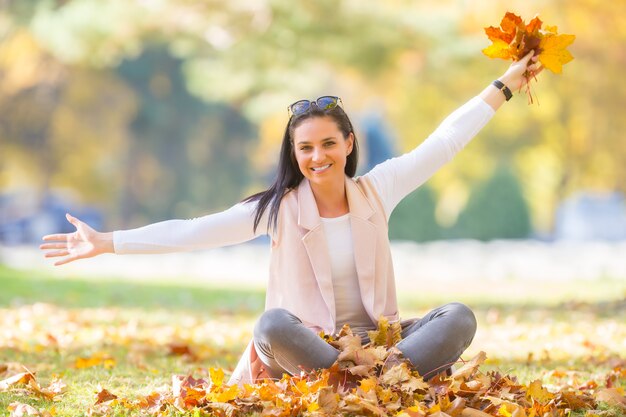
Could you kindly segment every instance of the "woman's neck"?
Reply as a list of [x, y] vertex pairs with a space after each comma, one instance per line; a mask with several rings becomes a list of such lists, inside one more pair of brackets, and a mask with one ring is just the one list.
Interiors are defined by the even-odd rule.
[[320, 217], [332, 218], [341, 216], [348, 213], [349, 209], [345, 187], [345, 183], [342, 183], [341, 186], [329, 187], [321, 187], [311, 183], [311, 188], [315, 199]]

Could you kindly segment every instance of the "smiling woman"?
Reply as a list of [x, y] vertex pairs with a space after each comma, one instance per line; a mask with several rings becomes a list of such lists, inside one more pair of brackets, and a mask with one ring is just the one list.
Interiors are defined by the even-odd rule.
[[45, 256], [63, 258], [57, 265], [106, 253], [161, 253], [218, 247], [247, 241], [266, 233], [272, 240], [270, 271], [264, 312], [254, 328], [254, 335], [229, 382], [242, 384], [263, 377], [280, 378], [283, 373], [298, 374], [301, 370], [327, 368], [335, 362], [340, 352], [317, 335], [320, 330], [333, 335], [347, 323], [364, 343], [368, 342], [367, 330], [374, 330], [380, 316], [401, 326], [403, 339], [395, 346], [426, 379], [450, 367], [470, 344], [476, 331], [476, 320], [471, 310], [461, 303], [449, 303], [433, 310], [421, 318], [400, 321], [388, 234], [388, 220], [393, 210], [402, 199], [422, 184], [470, 141], [509, 97], [497, 85], [501, 84], [516, 92], [526, 83], [525, 71], [541, 71], [531, 53], [510, 66], [504, 75], [447, 117], [422, 144], [407, 154], [383, 162], [361, 177], [355, 177], [358, 157], [358, 146], [353, 127], [337, 96], [323, 96], [314, 101], [300, 100], [289, 107], [290, 115], [283, 138], [276, 180], [269, 188], [222, 212], [188, 220], [170, 220], [131, 230], [100, 233], [68, 214], [68, 219], [77, 229], [75, 233], [45, 236], [44, 240], [57, 242], [41, 245], [42, 249], [55, 249]]

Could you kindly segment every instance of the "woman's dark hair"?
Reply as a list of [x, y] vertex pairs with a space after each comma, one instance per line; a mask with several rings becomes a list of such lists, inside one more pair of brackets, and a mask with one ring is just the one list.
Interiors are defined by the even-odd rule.
[[[329, 117], [334, 120], [346, 140], [350, 133], [354, 133], [353, 125], [342, 107], [338, 105], [331, 109], [323, 110], [312, 104], [309, 110], [301, 114], [292, 116], [289, 120], [284, 133], [281, 147], [276, 178], [273, 184], [266, 190], [246, 198], [244, 202], [259, 201], [255, 210], [254, 227], [255, 232], [264, 213], [269, 207], [268, 230], [277, 226], [279, 208], [282, 198], [288, 191], [297, 187], [304, 177], [299, 167], [295, 156], [293, 142], [295, 129], [305, 120], [317, 117]], [[350, 177], [355, 176], [358, 160], [358, 145], [355, 135], [352, 152], [348, 155], [344, 172]]]

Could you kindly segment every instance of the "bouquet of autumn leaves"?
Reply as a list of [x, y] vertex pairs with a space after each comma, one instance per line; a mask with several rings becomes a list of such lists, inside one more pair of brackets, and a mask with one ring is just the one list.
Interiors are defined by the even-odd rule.
[[[508, 60], [518, 61], [531, 51], [534, 51], [543, 67], [557, 74], [561, 74], [563, 65], [574, 59], [571, 53], [565, 48], [575, 41], [575, 35], [567, 34], [558, 34], [557, 26], [546, 26], [542, 28], [543, 23], [536, 15], [527, 25], [520, 16], [507, 12], [498, 27], [491, 26], [484, 29], [492, 44], [481, 52], [491, 58], [500, 58]], [[526, 77], [528, 82], [535, 75], [527, 71]], [[531, 103], [533, 101], [527, 82], [527, 91]]]

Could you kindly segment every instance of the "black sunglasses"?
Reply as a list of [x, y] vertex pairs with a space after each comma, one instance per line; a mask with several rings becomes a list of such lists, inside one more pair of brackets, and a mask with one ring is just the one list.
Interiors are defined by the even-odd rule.
[[313, 104], [321, 110], [328, 110], [336, 107], [339, 103], [343, 104], [340, 98], [335, 96], [321, 96], [314, 101], [306, 100], [300, 100], [288, 106], [288, 113], [290, 116], [297, 116], [302, 114], [306, 112], [310, 109]]

